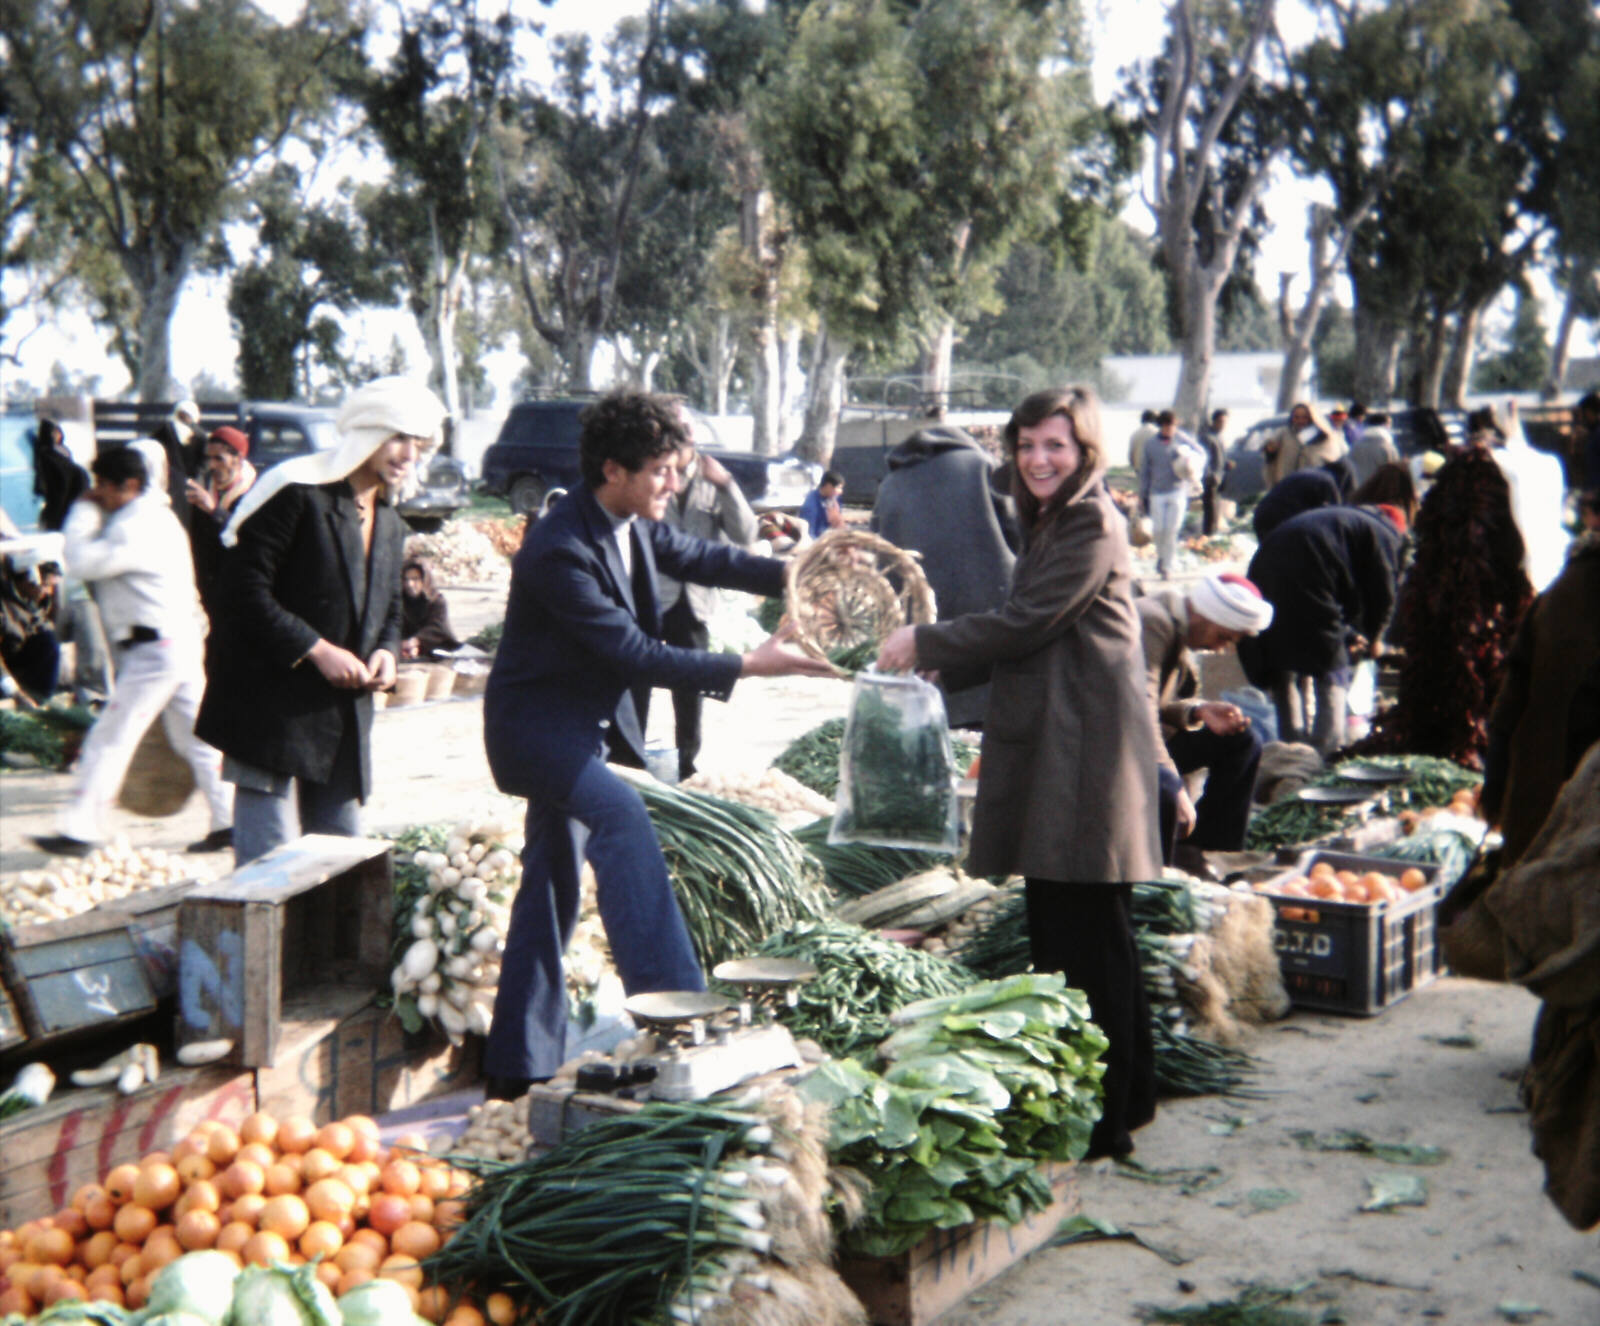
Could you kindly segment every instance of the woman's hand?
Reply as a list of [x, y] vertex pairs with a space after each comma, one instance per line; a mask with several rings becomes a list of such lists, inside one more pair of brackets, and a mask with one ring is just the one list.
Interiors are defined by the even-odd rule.
[[876, 663], [878, 671], [903, 672], [913, 669], [916, 663], [915, 627], [908, 625], [896, 629], [889, 634], [882, 643]]

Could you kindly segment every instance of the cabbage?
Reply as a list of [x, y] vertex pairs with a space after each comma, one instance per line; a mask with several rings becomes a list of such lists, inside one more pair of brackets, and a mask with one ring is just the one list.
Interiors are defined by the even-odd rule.
[[[139, 1326], [213, 1326], [212, 1319], [181, 1311], [165, 1312], [154, 1317], [142, 1316], [137, 1319]], [[131, 1320], [120, 1318], [117, 1321]]]
[[[0, 1326], [9, 1326], [13, 1323], [30, 1323], [34, 1326], [123, 1326], [134, 1319], [122, 1308], [113, 1304], [96, 1301], [65, 1300], [48, 1308], [36, 1317], [26, 1319], [20, 1316], [7, 1316]], [[190, 1323], [176, 1323], [175, 1326], [190, 1326]]]
[[395, 1281], [375, 1278], [353, 1288], [338, 1298], [338, 1306], [343, 1316], [344, 1326], [427, 1326], [414, 1312], [410, 1294], [406, 1288]]
[[227, 1318], [227, 1326], [342, 1326], [342, 1314], [331, 1293], [316, 1277], [314, 1264], [308, 1263], [297, 1268], [275, 1264], [269, 1267], [247, 1266], [239, 1275], [234, 1287], [231, 1310]]
[[228, 1255], [216, 1251], [196, 1251], [180, 1256], [161, 1270], [153, 1281], [144, 1312], [147, 1321], [165, 1314], [185, 1314], [202, 1319], [209, 1326], [220, 1326], [228, 1314], [239, 1269]]

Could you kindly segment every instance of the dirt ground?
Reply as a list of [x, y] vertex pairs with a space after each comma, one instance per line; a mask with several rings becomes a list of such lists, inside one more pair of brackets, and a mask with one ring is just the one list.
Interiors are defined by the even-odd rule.
[[[1104, 1162], [1081, 1173], [1082, 1209], [1184, 1260], [1175, 1266], [1133, 1241], [1103, 1242], [1044, 1249], [944, 1317], [945, 1326], [1118, 1326], [1139, 1320], [1138, 1305], [1174, 1306], [1235, 1296], [1249, 1282], [1305, 1287], [1298, 1303], [1310, 1321], [1366, 1326], [1422, 1321], [1481, 1326], [1517, 1319], [1560, 1326], [1600, 1326], [1600, 1236], [1572, 1231], [1541, 1193], [1542, 1175], [1515, 1092], [1537, 1005], [1520, 989], [1446, 977], [1370, 1020], [1301, 1013], [1257, 1033], [1248, 1047], [1261, 1060], [1260, 1099], [1171, 1101], [1136, 1139], [1143, 1182]], [[482, 752], [480, 701], [462, 700], [382, 713], [373, 728], [377, 789], [365, 816], [372, 831], [397, 831], [414, 821], [462, 818], [496, 801]], [[704, 767], [763, 767], [792, 737], [845, 710], [846, 687], [816, 680], [741, 683], [728, 705], [707, 702]], [[0, 873], [43, 864], [25, 835], [47, 830], [71, 783], [66, 775], [24, 772], [0, 775]], [[1376, 1142], [1442, 1146], [1449, 1157], [1439, 1165], [1409, 1168], [1358, 1154], [1304, 1149], [1293, 1134], [1356, 1130]], [[139, 821], [118, 811], [117, 828], [136, 843], [177, 848], [205, 833], [204, 810], [194, 798], [184, 812], [167, 820]], [[1426, 1204], [1363, 1214], [1370, 1178], [1397, 1173], [1424, 1179]], [[497, 614], [502, 595], [490, 590], [451, 590], [452, 617], [467, 635]], [[670, 744], [670, 705], [653, 705], [652, 735]], [[228, 870], [226, 853], [209, 858], [215, 874]]]

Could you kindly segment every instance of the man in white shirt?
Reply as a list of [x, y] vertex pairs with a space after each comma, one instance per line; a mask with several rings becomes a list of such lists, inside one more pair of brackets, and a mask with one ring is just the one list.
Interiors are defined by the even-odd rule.
[[149, 478], [144, 459], [132, 445], [98, 456], [92, 465], [93, 487], [73, 506], [63, 530], [68, 574], [91, 585], [115, 660], [116, 692], [92, 728], [81, 752], [73, 798], [59, 816], [57, 834], [33, 838], [41, 849], [56, 855], [85, 855], [105, 834], [105, 816], [118, 792], [137, 745], [152, 722], [161, 717], [174, 750], [187, 760], [209, 807], [211, 832], [190, 850], [218, 850], [231, 842], [232, 797], [220, 774], [220, 753], [193, 736], [194, 721], [204, 687], [196, 592], [188, 540], [161, 493], [146, 490]]

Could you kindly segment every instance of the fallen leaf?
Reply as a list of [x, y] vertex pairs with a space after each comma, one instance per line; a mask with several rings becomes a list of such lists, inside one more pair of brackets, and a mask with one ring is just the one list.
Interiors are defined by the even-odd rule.
[[1423, 1206], [1427, 1204], [1428, 1194], [1426, 1182], [1421, 1176], [1405, 1173], [1382, 1173], [1368, 1176], [1369, 1199], [1359, 1209], [1364, 1212], [1382, 1211], [1404, 1206]]
[[1298, 1194], [1288, 1189], [1267, 1187], [1252, 1189], [1245, 1196], [1253, 1209], [1257, 1212], [1275, 1210], [1299, 1201]]
[[1507, 1320], [1513, 1322], [1526, 1322], [1537, 1316], [1548, 1315], [1543, 1308], [1536, 1304], [1507, 1300], [1496, 1305], [1496, 1311]]

